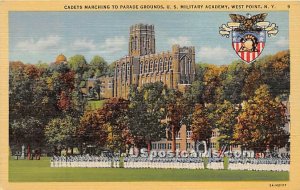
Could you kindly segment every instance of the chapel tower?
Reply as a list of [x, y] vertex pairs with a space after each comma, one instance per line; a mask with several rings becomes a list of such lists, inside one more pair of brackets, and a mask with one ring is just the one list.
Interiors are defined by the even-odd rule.
[[133, 25], [130, 27], [129, 44], [129, 56], [142, 56], [151, 54], [155, 54], [155, 38], [154, 25], [142, 24], [135, 24], [137, 25]]

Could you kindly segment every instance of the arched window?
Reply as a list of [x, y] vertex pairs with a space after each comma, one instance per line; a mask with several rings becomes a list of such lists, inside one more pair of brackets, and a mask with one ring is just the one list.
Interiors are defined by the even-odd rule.
[[163, 72], [164, 69], [163, 64], [163, 60], [161, 58], [159, 61], [159, 71], [162, 72]]
[[140, 65], [140, 74], [143, 74], [143, 62], [141, 62]]
[[153, 71], [153, 60], [151, 60], [150, 63], [150, 71], [148, 72], [152, 73]]
[[187, 75], [187, 71], [188, 67], [187, 69], [188, 64], [188, 60], [187, 56], [185, 56], [184, 61], [184, 74]]
[[167, 71], [168, 69], [168, 62], [167, 58], [164, 58], [164, 70]]
[[119, 75], [120, 71], [119, 65], [117, 65], [116, 70], [116, 74]]
[[182, 75], [188, 75], [189, 71], [189, 63], [190, 59], [186, 56], [185, 55], [182, 59], [181, 57], [180, 66], [180, 70]]
[[141, 48], [145, 47], [145, 38], [143, 37], [141, 37]]
[[144, 73], [148, 73], [148, 67], [149, 69], [148, 61], [145, 61], [144, 68]]
[[124, 62], [122, 65], [122, 80], [125, 80], [126, 76], [125, 77], [126, 73], [126, 69], [125, 64]]
[[135, 38], [133, 36], [131, 39], [131, 49], [134, 50], [135, 48]]
[[146, 41], [146, 47], [149, 48], [150, 47], [149, 38], [147, 38]]
[[172, 70], [172, 57], [169, 57], [169, 70]]
[[191, 64], [191, 59], [189, 59], [188, 66], [189, 64], [188, 69], [188, 74], [191, 74], [192, 73]]
[[130, 63], [127, 63], [127, 77], [125, 78], [129, 78], [130, 74]]
[[136, 35], [135, 37], [134, 44], [134, 48], [136, 51], [138, 43], [136, 42], [138, 42], [137, 37]]
[[157, 72], [158, 72], [159, 68], [158, 67], [158, 61], [159, 60], [155, 59], [155, 66], [154, 71]]

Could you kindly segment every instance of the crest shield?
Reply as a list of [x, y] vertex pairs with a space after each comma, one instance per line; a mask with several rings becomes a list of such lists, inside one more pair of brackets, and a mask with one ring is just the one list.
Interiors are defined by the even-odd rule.
[[263, 31], [232, 31], [232, 46], [235, 51], [240, 58], [245, 61], [249, 63], [253, 62], [262, 52], [265, 46], [266, 40], [266, 31], [262, 30]]

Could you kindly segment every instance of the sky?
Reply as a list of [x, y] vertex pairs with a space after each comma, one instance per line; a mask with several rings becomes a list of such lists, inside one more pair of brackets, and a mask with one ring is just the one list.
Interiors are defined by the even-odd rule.
[[[9, 17], [9, 57], [10, 61], [20, 61], [34, 64], [40, 61], [48, 63], [54, 62], [57, 55], [62, 53], [68, 58], [77, 54], [84, 55], [87, 61], [91, 60], [93, 56], [98, 55], [102, 57], [109, 63], [110, 63], [128, 54], [128, 49], [129, 27], [134, 24], [141, 23], [155, 25], [156, 48], [156, 52], [166, 51], [170, 51], [173, 44], [178, 44], [182, 46], [195, 46], [196, 58], [196, 63], [200, 62], [211, 63], [220, 65], [227, 64], [239, 59], [232, 47], [231, 42], [231, 38], [222, 37], [219, 33], [219, 28], [221, 25], [231, 21], [229, 15], [231, 13], [236, 13], [246, 15], [246, 12], [149, 12], [142, 12], [10, 12]], [[268, 37], [266, 46], [261, 55], [261, 56], [275, 53], [289, 48], [288, 23], [288, 12], [269, 12], [266, 21], [278, 24], [279, 32], [275, 37]], [[258, 14], [258, 12], [249, 12], [251, 15]]]

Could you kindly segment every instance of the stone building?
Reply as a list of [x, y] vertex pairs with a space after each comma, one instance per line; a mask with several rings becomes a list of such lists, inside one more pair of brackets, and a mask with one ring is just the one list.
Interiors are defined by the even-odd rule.
[[100, 82], [100, 97], [106, 99], [110, 98], [114, 96], [113, 91], [113, 89], [114, 85], [113, 80], [115, 78], [107, 76], [104, 76], [99, 78]]
[[[187, 129], [186, 125], [182, 125], [182, 126], [176, 136], [176, 149], [181, 151], [185, 150], [189, 151], [190, 150], [194, 150], [195, 148], [195, 142], [191, 139], [192, 131], [188, 130]], [[172, 142], [171, 137], [167, 139], [168, 135], [169, 134], [166, 134], [166, 138], [161, 139], [160, 141], [156, 141], [151, 143], [151, 146], [152, 150], [156, 150], [158, 151], [163, 150], [165, 151], [172, 150]]]
[[[99, 85], [100, 92], [100, 99], [108, 99], [113, 97], [113, 85], [114, 87], [113, 80], [115, 78], [107, 76], [101, 76], [103, 77], [95, 78], [89, 78], [86, 83], [86, 86], [81, 90], [86, 94], [92, 93], [90, 92], [94, 90], [92, 89], [98, 88], [95, 86]], [[99, 98], [99, 95], [97, 91], [97, 95]]]
[[178, 45], [173, 45], [171, 51], [156, 53], [155, 36], [154, 25], [141, 24], [137, 24], [130, 27], [129, 44], [129, 54], [126, 56], [116, 61], [114, 79], [114, 97], [118, 97], [127, 98], [128, 96], [131, 85], [135, 85], [140, 88], [143, 84], [160, 81], [167, 85], [170, 88], [178, 89], [184, 91], [187, 86], [191, 84], [195, 76], [195, 47], [181, 47]]

